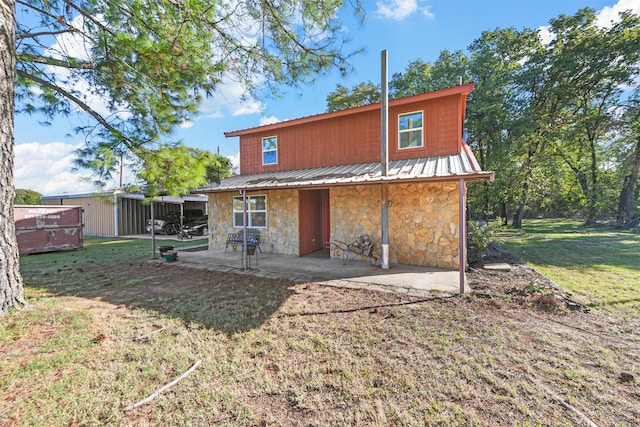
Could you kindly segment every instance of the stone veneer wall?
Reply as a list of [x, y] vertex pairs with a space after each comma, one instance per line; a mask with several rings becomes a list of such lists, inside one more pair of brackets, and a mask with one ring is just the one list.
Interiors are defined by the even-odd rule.
[[[368, 234], [379, 252], [381, 237], [380, 233], [381, 223], [380, 206], [381, 194], [380, 185], [359, 185], [355, 186], [335, 187], [330, 189], [330, 235], [331, 241], [340, 241], [346, 243], [350, 243], [363, 234]], [[331, 258], [342, 256], [340, 249], [334, 245], [331, 245]]]
[[[389, 263], [411, 264], [450, 269], [459, 268], [459, 200], [458, 183], [447, 183], [390, 184], [388, 190], [390, 204], [389, 211]], [[380, 185], [369, 186], [337, 187], [330, 189], [331, 217], [331, 239], [349, 243], [362, 234], [369, 234], [379, 253], [381, 240], [380, 227]], [[331, 257], [341, 257], [340, 251], [332, 246]]]
[[389, 197], [391, 204], [389, 211], [389, 229], [390, 259], [394, 262], [405, 264], [421, 265], [449, 269], [457, 269], [459, 265], [459, 183], [450, 183], [414, 184], [389, 185]]
[[[457, 269], [459, 261], [459, 219], [458, 182], [450, 183], [390, 184], [388, 191], [390, 201], [389, 218], [390, 262], [450, 269]], [[357, 186], [334, 187], [330, 189], [331, 239], [349, 243], [362, 234], [369, 234], [379, 253], [381, 237], [380, 232], [380, 185], [361, 185]], [[267, 229], [261, 229], [261, 247], [265, 252], [295, 255], [299, 255], [299, 199], [297, 190], [272, 190], [248, 194], [267, 196]], [[227, 235], [239, 231], [232, 226], [232, 202], [237, 193], [209, 193], [209, 215], [210, 249], [224, 249]], [[331, 257], [341, 257], [340, 249], [331, 245]]]
[[[267, 191], [247, 193], [248, 196], [255, 195], [265, 195], [267, 199], [267, 228], [260, 228], [262, 250], [268, 253], [299, 255], [299, 235], [298, 190], [273, 190]], [[225, 248], [226, 237], [230, 233], [237, 233], [239, 229], [233, 227], [232, 213], [233, 209], [233, 197], [239, 194], [235, 192], [227, 193], [210, 193], [208, 197], [209, 227], [210, 238], [209, 243], [209, 249], [219, 250]]]

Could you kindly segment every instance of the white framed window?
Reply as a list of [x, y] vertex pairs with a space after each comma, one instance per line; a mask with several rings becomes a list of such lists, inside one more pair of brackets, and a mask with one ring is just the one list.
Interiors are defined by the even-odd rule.
[[278, 159], [277, 150], [277, 136], [272, 136], [270, 137], [262, 138], [262, 157], [263, 165], [268, 165], [277, 164]]
[[[257, 195], [253, 196], [247, 196], [247, 214], [248, 222], [247, 227], [252, 228], [266, 228], [267, 220], [267, 200], [265, 195]], [[243, 221], [243, 198], [240, 196], [234, 196], [233, 203], [233, 226], [237, 228], [244, 226]]]
[[402, 149], [423, 147], [424, 144], [423, 139], [423, 111], [417, 111], [398, 115], [398, 148]]

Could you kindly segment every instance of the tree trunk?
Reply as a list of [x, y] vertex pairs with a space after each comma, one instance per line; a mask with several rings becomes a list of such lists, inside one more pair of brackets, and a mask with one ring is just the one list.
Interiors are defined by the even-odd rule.
[[599, 213], [598, 204], [599, 199], [598, 194], [598, 179], [597, 172], [598, 168], [597, 159], [595, 139], [595, 135], [589, 135], [590, 145], [590, 155], [591, 159], [590, 166], [589, 181], [587, 185], [587, 193], [585, 193], [589, 204], [588, 209], [588, 217], [585, 225], [595, 225]]
[[521, 229], [525, 206], [527, 201], [528, 195], [529, 184], [533, 174], [534, 164], [533, 158], [537, 150], [533, 150], [529, 149], [528, 156], [526, 161], [525, 172], [523, 179], [521, 198], [519, 205], [514, 217], [512, 225], [514, 229]]
[[0, 4], [0, 52], [4, 52], [0, 57], [0, 121], [0, 166], [2, 170], [0, 176], [0, 314], [11, 307], [18, 308], [25, 304], [22, 279], [19, 270], [19, 254], [15, 231], [14, 211], [13, 162], [14, 97], [15, 93], [14, 88], [16, 71], [15, 5], [15, 0], [3, 0]]
[[502, 223], [501, 221], [502, 226], [507, 226], [508, 224], [508, 218], [507, 205], [506, 201], [502, 200], [501, 203], [501, 213], [500, 215], [502, 219]]
[[638, 188], [638, 179], [640, 172], [640, 139], [637, 139], [635, 146], [635, 153], [629, 173], [625, 177], [619, 199], [617, 218], [618, 225], [623, 226], [628, 226], [632, 220], [634, 212], [634, 201], [635, 201]]

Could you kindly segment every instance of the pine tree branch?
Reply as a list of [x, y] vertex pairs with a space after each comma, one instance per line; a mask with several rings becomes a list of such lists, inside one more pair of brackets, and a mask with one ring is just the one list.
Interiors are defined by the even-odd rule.
[[68, 7], [72, 8], [78, 12], [83, 18], [90, 21], [102, 30], [112, 35], [116, 34], [105, 25], [101, 22], [92, 16], [90, 12], [83, 8], [68, 0], [62, 0]]
[[34, 55], [29, 53], [19, 52], [18, 55], [20, 62], [27, 62], [36, 63], [53, 66], [57, 66], [69, 69], [77, 69], [90, 70], [96, 68], [96, 63], [88, 61], [68, 60], [64, 60], [38, 55]]
[[128, 148], [133, 151], [135, 151], [136, 144], [119, 130], [112, 125], [101, 115], [80, 99], [68, 91], [41, 78], [28, 73], [19, 69], [15, 72], [20, 76], [26, 79], [31, 80], [54, 91], [68, 99], [91, 116], [101, 125], [111, 133], [115, 137], [119, 140]]
[[46, 31], [34, 33], [26, 33], [17, 35], [16, 40], [33, 39], [43, 36], [55, 36], [67, 33], [72, 33], [77, 32], [77, 29], [70, 27], [70, 28], [57, 31]]

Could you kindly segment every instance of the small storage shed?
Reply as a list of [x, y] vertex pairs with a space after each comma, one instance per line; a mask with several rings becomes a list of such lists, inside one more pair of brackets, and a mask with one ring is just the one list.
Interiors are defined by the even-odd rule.
[[[80, 206], [84, 209], [84, 234], [90, 236], [120, 236], [140, 234], [146, 233], [146, 221], [151, 218], [150, 204], [143, 203], [145, 196], [141, 194], [129, 194], [116, 191], [111, 192], [48, 196], [41, 197], [41, 204], [49, 206], [53, 205], [60, 206], [65, 206], [69, 205]], [[154, 201], [154, 217], [159, 218], [175, 210], [180, 210], [180, 205], [184, 205], [184, 209], [200, 209], [205, 213], [207, 208], [207, 197], [203, 195], [186, 195], [181, 197], [167, 196], [158, 196]]]

